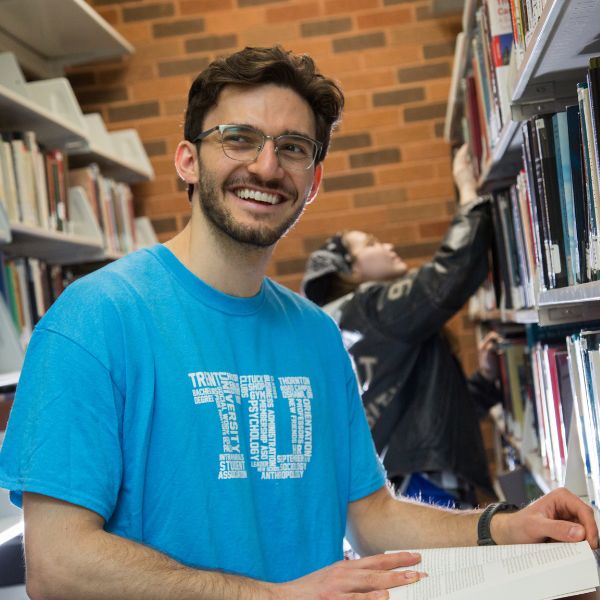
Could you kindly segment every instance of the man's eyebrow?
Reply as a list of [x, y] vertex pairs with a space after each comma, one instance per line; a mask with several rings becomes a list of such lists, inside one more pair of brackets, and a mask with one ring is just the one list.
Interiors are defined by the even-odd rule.
[[279, 134], [280, 135], [297, 135], [306, 138], [311, 139], [315, 139], [311, 137], [311, 136], [304, 132], [296, 130], [286, 130]]

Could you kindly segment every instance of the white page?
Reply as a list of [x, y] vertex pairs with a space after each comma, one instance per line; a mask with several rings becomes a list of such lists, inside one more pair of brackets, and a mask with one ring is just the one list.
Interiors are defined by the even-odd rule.
[[422, 556], [422, 561], [414, 567], [430, 576], [416, 583], [390, 590], [390, 600], [433, 600], [438, 598], [446, 600], [477, 600], [485, 594], [485, 600], [542, 600], [567, 594], [591, 590], [599, 584], [595, 557], [586, 541], [576, 544], [536, 544], [417, 550]]

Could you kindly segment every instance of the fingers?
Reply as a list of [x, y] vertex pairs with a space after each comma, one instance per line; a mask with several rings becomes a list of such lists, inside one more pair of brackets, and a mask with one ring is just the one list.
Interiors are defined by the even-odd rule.
[[368, 569], [390, 570], [402, 567], [407, 567], [417, 565], [421, 560], [421, 556], [419, 553], [401, 552], [395, 552], [393, 553], [372, 555], [352, 562], [357, 567]]

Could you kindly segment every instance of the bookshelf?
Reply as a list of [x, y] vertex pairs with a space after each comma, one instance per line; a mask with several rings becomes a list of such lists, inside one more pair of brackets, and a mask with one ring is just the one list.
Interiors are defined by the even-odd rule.
[[[576, 101], [576, 85], [585, 75], [586, 66], [590, 57], [600, 54], [600, 44], [597, 39], [600, 28], [596, 19], [588, 17], [598, 10], [597, 0], [546, 0], [542, 14], [532, 33], [526, 50], [518, 67], [514, 58], [510, 74], [511, 120], [506, 123], [491, 151], [491, 155], [482, 167], [479, 184], [482, 191], [490, 191], [506, 185], [507, 180], [516, 177], [520, 167], [520, 146], [519, 121], [535, 114], [563, 109], [565, 104]], [[451, 87], [447, 107], [444, 135], [448, 142], [456, 144], [462, 139], [460, 121], [463, 115], [465, 97], [460, 85], [470, 64], [469, 43], [473, 30], [475, 15], [481, 0], [466, 0], [463, 14], [463, 31], [458, 34], [455, 50]]]
[[83, 0], [3, 0], [0, 4], [0, 48], [13, 52], [24, 69], [39, 78], [55, 77], [63, 73], [65, 67], [90, 62], [117, 58], [133, 53], [134, 47], [103, 19]]
[[[600, 400], [600, 351], [596, 333], [600, 319], [600, 279], [592, 270], [575, 272], [573, 247], [571, 230], [567, 186], [575, 186], [575, 172], [566, 180], [565, 158], [571, 165], [574, 135], [564, 146], [559, 117], [540, 123], [541, 116], [562, 113], [564, 131], [575, 131], [567, 128], [565, 106], [582, 106], [577, 84], [586, 81], [593, 57], [600, 56], [600, 24], [597, 0], [469, 0], [464, 5], [463, 30], [458, 36], [444, 132], [446, 140], [457, 145], [466, 137], [475, 156], [477, 145], [472, 133], [480, 132], [479, 190], [494, 193], [495, 256], [504, 255], [504, 271], [497, 280], [504, 291], [496, 309], [489, 288], [481, 291], [470, 309], [471, 317], [502, 331], [502, 327], [521, 327], [526, 353], [520, 371], [530, 373], [526, 378], [504, 384], [508, 392], [503, 408], [507, 419], [494, 419], [496, 434], [496, 460], [510, 470], [520, 464], [544, 494], [562, 484], [598, 507], [599, 473], [591, 472], [590, 456], [598, 456], [600, 436], [588, 419], [584, 428], [586, 406]], [[547, 204], [553, 189], [546, 174], [554, 172], [557, 184], [553, 209], [560, 217], [565, 242], [544, 236], [553, 228], [549, 212], [547, 230], [534, 218], [543, 193]], [[534, 141], [542, 151], [540, 128], [546, 127], [554, 154], [535, 155], [523, 139], [525, 122]], [[475, 56], [483, 40], [502, 48], [507, 34], [511, 42], [510, 61], [502, 54], [502, 62], [489, 48], [483, 60]], [[510, 9], [511, 27], [501, 31], [497, 23], [494, 37], [489, 12]], [[523, 403], [536, 418], [518, 422], [514, 396], [523, 395]], [[594, 163], [582, 163], [579, 176], [590, 190]], [[530, 26], [519, 30], [519, 6], [529, 9]], [[503, 111], [500, 82], [504, 83], [509, 102]], [[587, 137], [587, 150], [592, 154], [598, 142]], [[559, 262], [555, 260], [556, 244], [562, 244]], [[481, 129], [473, 126], [471, 121], [483, 118]], [[583, 136], [580, 140], [581, 155], [585, 157]], [[588, 250], [585, 264], [594, 263]], [[515, 294], [517, 284], [524, 286], [520, 294]], [[589, 114], [594, 115], [594, 105], [590, 102]], [[597, 207], [600, 197], [593, 196]], [[482, 61], [489, 70], [481, 70]], [[585, 186], [580, 194], [589, 194]]]

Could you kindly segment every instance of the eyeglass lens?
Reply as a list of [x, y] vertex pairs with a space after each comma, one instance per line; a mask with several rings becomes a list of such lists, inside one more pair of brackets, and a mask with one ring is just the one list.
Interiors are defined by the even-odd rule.
[[[250, 127], [238, 126], [229, 126], [221, 129], [221, 142], [224, 153], [231, 159], [246, 162], [252, 162], [257, 158], [265, 143], [267, 138], [263, 133]], [[273, 139], [280, 162], [284, 166], [307, 169], [311, 166], [316, 155], [317, 148], [314, 141], [297, 135], [280, 135]]]

